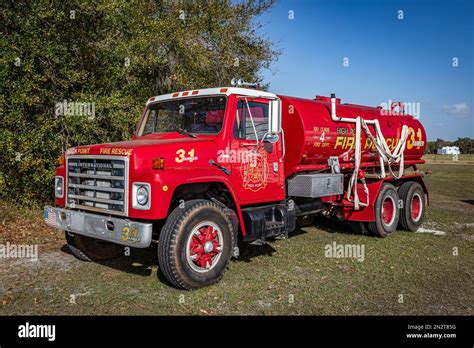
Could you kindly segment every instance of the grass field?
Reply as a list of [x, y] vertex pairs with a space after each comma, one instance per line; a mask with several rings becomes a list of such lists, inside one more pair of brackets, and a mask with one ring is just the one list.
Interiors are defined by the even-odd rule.
[[[317, 226], [296, 231], [289, 239], [271, 242], [264, 246], [242, 245], [240, 259], [232, 261], [223, 281], [214, 286], [190, 292], [175, 290], [163, 280], [157, 265], [156, 249], [133, 251], [132, 256], [105, 263], [84, 263], [75, 259], [64, 244], [63, 235], [45, 226], [40, 211], [20, 211], [4, 204], [0, 205], [0, 243], [39, 244], [39, 261], [34, 262], [26, 259], [0, 259], [0, 314], [42, 315], [55, 314], [77, 315], [178, 314], [208, 315], [253, 314], [302, 314], [321, 315], [394, 314], [473, 315], [474, 217], [474, 156], [461, 156], [455, 164], [450, 156], [443, 158], [436, 156], [436, 163], [430, 156], [423, 170], [431, 169], [433, 174], [426, 177], [431, 202], [422, 233], [399, 232], [385, 239], [352, 234], [343, 227], [323, 220]], [[365, 259], [362, 263], [354, 259], [325, 257], [325, 245], [334, 243], [342, 244], [362, 244], [365, 248]]]

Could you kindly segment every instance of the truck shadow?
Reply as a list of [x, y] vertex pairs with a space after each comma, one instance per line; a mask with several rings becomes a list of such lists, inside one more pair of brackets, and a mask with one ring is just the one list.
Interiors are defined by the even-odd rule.
[[235, 261], [240, 262], [251, 262], [252, 258], [264, 255], [267, 256], [272, 256], [276, 250], [270, 244], [266, 243], [262, 245], [254, 245], [246, 243], [239, 242], [239, 249], [240, 253], [239, 258], [235, 259]]
[[[119, 271], [141, 276], [146, 277], [150, 276], [158, 267], [157, 246], [153, 244], [150, 248], [144, 249], [137, 249], [131, 248], [129, 257], [124, 255], [116, 259], [104, 261], [94, 261], [94, 263]], [[236, 262], [251, 262], [253, 258], [261, 256], [272, 256], [277, 250], [271, 245], [280, 241], [271, 238], [269, 242], [262, 245], [254, 245], [239, 241], [239, 245], [240, 253], [239, 258], [232, 260]], [[341, 233], [355, 234], [353, 230], [346, 224], [336, 221], [332, 221], [328, 219], [318, 219], [313, 226], [307, 228], [316, 228], [329, 233]], [[288, 238], [291, 239], [309, 233], [305, 228], [296, 228], [296, 230], [289, 234]], [[61, 251], [68, 254], [74, 258], [66, 243], [61, 247]], [[164, 283], [169, 284], [158, 268], [157, 276], [160, 281]]]
[[364, 224], [364, 226], [360, 223], [356, 222], [352, 222], [342, 221], [329, 219], [323, 218], [325, 219], [317, 219], [311, 228], [315, 228], [328, 233], [337, 233], [351, 235], [366, 235], [364, 236], [371, 235]]
[[[251, 262], [252, 258], [258, 257], [263, 255], [266, 256], [272, 256], [276, 249], [271, 245], [274, 243], [278, 243], [277, 239], [271, 238], [273, 239], [269, 239], [269, 243], [266, 243], [262, 245], [255, 245], [239, 241], [240, 254], [238, 259], [235, 259], [235, 261], [240, 262]], [[299, 228], [298, 228], [292, 232], [288, 235], [288, 240], [297, 236], [308, 233], [307, 232]]]
[[312, 227], [315, 228], [319, 229], [325, 232], [332, 233], [355, 234], [348, 223], [343, 222], [335, 220], [332, 220], [328, 218], [324, 218], [320, 219], [317, 219], [313, 225]]
[[[151, 275], [153, 271], [153, 267], [157, 268], [158, 262], [157, 251], [156, 245], [152, 245], [150, 248], [144, 249], [135, 249], [131, 248], [129, 257], [124, 255], [116, 259], [104, 261], [94, 261], [94, 263], [120, 271], [142, 276], [146, 277]], [[62, 252], [69, 254], [74, 257], [66, 244], [65, 243], [61, 249]]]

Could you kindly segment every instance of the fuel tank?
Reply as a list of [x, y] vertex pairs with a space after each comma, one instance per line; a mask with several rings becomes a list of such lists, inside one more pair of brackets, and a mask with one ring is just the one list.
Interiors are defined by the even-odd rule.
[[[328, 163], [328, 158], [337, 156], [342, 170], [350, 171], [353, 159], [355, 144], [355, 123], [334, 121], [331, 117], [331, 101], [329, 97], [318, 96], [314, 99], [307, 99], [285, 96], [279, 96], [282, 101], [282, 123], [285, 139], [285, 176], [288, 177], [300, 171], [323, 169]], [[403, 125], [407, 125], [409, 133], [404, 153], [404, 160], [406, 164], [420, 162], [427, 143], [425, 130], [417, 118], [410, 115], [395, 115], [379, 107], [371, 107], [352, 104], [343, 104], [336, 98], [336, 112], [338, 117], [356, 118], [358, 116], [366, 120], [378, 119], [383, 134], [389, 148], [393, 151], [399, 142]], [[362, 151], [361, 164], [361, 169], [380, 166], [378, 152], [371, 140], [362, 131], [361, 140], [361, 147]], [[373, 125], [368, 125], [374, 137], [376, 133]]]

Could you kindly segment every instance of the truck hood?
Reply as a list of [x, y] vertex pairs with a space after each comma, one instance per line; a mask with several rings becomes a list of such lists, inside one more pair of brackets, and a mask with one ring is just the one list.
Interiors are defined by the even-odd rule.
[[137, 168], [143, 166], [151, 168], [152, 159], [160, 157], [165, 159], [165, 168], [182, 167], [191, 167], [194, 169], [198, 166], [209, 166], [209, 159], [217, 159], [217, 145], [212, 137], [198, 136], [194, 138], [176, 133], [166, 133], [164, 134], [156, 134], [139, 138], [134, 140], [117, 142], [75, 147], [70, 149], [66, 152], [66, 156], [79, 155], [106, 156], [120, 156], [129, 157], [133, 166]]

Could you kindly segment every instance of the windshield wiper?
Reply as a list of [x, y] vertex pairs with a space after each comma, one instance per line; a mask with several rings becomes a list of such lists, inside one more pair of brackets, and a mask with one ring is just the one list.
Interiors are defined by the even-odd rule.
[[196, 138], [197, 136], [195, 134], [191, 133], [187, 130], [182, 128], [179, 128], [178, 131], [178, 133], [185, 135], [187, 135], [193, 138]]

